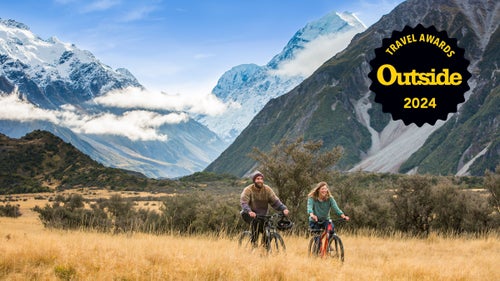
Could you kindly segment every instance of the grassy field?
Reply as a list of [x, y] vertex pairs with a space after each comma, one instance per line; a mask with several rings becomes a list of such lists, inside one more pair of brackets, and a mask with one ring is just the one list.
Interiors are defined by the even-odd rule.
[[445, 238], [433, 235], [426, 239], [415, 239], [399, 237], [382, 238], [371, 235], [351, 235], [341, 233], [346, 249], [346, 260], [343, 265], [333, 261], [308, 257], [306, 250], [308, 239], [303, 236], [286, 236], [287, 253], [268, 257], [258, 252], [253, 253], [243, 252], [238, 248], [236, 240], [230, 237], [218, 236], [203, 237], [199, 236], [183, 237], [176, 235], [165, 235], [159, 236], [143, 234], [121, 235], [44, 229], [34, 213], [28, 209], [34, 204], [31, 200], [21, 201], [23, 217], [17, 218], [0, 218], [0, 280], [302, 280], [500, 280], [500, 236], [491, 235], [487, 237], [471, 239]]

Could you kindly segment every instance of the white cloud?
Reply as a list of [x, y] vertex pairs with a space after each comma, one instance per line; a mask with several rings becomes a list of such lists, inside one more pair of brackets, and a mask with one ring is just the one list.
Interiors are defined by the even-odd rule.
[[138, 88], [129, 87], [128, 89], [111, 91], [104, 95], [94, 99], [94, 102], [105, 106], [123, 108], [139, 108], [153, 110], [163, 110], [185, 112], [192, 114], [215, 115], [219, 114], [225, 111], [227, 106], [214, 95], [212, 94], [199, 95], [195, 96], [191, 95], [169, 94], [163, 92], [143, 90]]
[[134, 141], [140, 140], [144, 141], [151, 140], [167, 141], [168, 136], [159, 132], [159, 127], [165, 124], [176, 124], [187, 121], [190, 117], [185, 113], [178, 113], [162, 114], [155, 112], [143, 110], [132, 110], [119, 115], [108, 113], [91, 115], [80, 112], [72, 105], [63, 105], [60, 110], [47, 110], [41, 109], [30, 103], [19, 99], [15, 93], [7, 96], [0, 96], [0, 103], [2, 107], [0, 111], [0, 119], [5, 120], [11, 120], [23, 122], [40, 120], [41, 121], [48, 121], [60, 126], [66, 127], [77, 133], [92, 134], [103, 134], [122, 136], [126, 137]]
[[188, 116], [185, 114], [172, 113], [167, 115], [162, 115], [154, 112], [146, 111], [129, 111], [120, 116], [108, 113], [96, 116], [86, 117], [80, 120], [72, 120], [75, 121], [80, 121], [81, 124], [73, 123], [78, 125], [72, 129], [77, 132], [88, 134], [107, 134], [124, 136], [134, 141], [139, 140], [156, 140], [165, 141], [167, 140], [167, 136], [163, 134], [159, 134], [157, 130], [161, 125], [165, 124], [180, 123], [188, 120]]
[[0, 112], [0, 119], [7, 120], [11, 120], [25, 122], [38, 120], [43, 121], [48, 121], [53, 123], [57, 123], [57, 117], [53, 112], [41, 109], [28, 102], [22, 100], [15, 94], [5, 96], [0, 96], [0, 103], [2, 106]]
[[277, 70], [273, 71], [273, 74], [287, 76], [295, 76], [297, 75], [307, 77], [310, 75], [326, 61], [340, 51], [346, 48], [355, 34], [360, 31], [350, 31], [339, 34], [332, 34], [321, 36], [312, 41], [305, 44], [304, 49], [297, 52], [294, 59], [289, 61], [286, 61], [279, 65]]

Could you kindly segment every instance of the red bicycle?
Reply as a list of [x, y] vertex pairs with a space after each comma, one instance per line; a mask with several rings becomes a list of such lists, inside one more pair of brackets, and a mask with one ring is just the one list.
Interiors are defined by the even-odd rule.
[[[333, 226], [332, 220], [330, 220], [326, 228], [310, 229], [310, 231], [313, 236], [310, 240], [308, 249], [309, 251], [309, 255], [312, 256], [324, 258], [333, 258], [338, 260], [342, 262], [344, 261], [344, 249], [343, 244], [341, 238], [337, 235]], [[318, 225], [324, 225], [325, 221], [318, 221]], [[338, 222], [345, 221], [344, 219], [338, 219], [333, 222]]]

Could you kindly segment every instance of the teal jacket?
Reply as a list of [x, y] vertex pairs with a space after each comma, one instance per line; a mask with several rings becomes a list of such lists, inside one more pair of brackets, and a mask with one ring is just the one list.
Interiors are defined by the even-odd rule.
[[[332, 210], [333, 209], [335, 213], [339, 216], [343, 214], [343, 212], [338, 206], [334, 198], [330, 197], [328, 200], [324, 201], [315, 200], [314, 198], [310, 197], [308, 197], [307, 206], [307, 210], [308, 216], [310, 213], [314, 213], [317, 216], [319, 221], [323, 221], [331, 219], [330, 218], [330, 210]], [[311, 217], [309, 215], [309, 221], [313, 221]]]

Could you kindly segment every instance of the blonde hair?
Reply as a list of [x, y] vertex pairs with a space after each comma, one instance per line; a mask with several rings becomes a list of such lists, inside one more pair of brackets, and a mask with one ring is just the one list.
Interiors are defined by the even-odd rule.
[[323, 182], [320, 182], [309, 192], [308, 197], [310, 197], [316, 200], [320, 199], [319, 198], [319, 190], [324, 186], [328, 187], [327, 188], [327, 198], [332, 197], [331, 193], [330, 192], [328, 184], [326, 182], [322, 181]]

